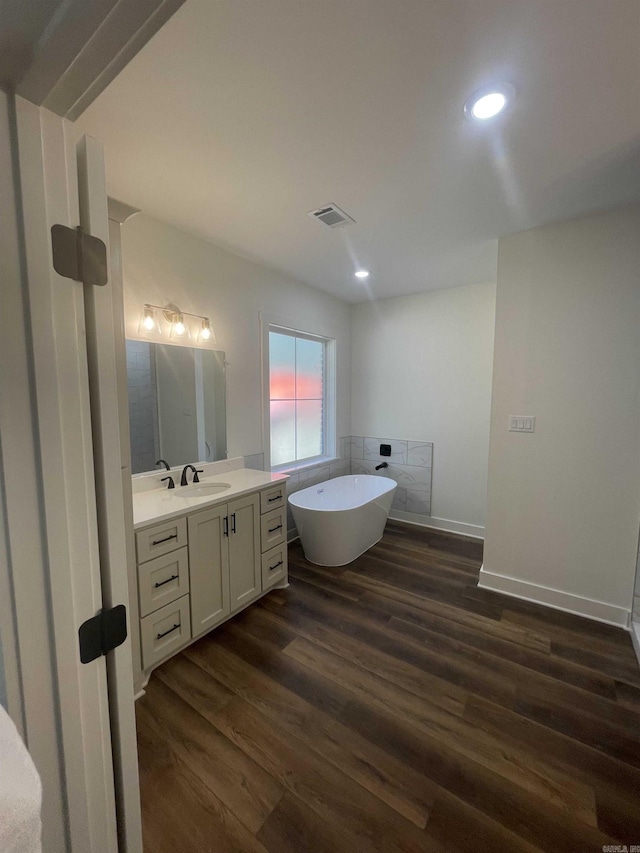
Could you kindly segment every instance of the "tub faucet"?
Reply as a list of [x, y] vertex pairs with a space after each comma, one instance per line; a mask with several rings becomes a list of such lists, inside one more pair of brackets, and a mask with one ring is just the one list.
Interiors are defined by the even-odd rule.
[[385, 461], [375, 467], [376, 472], [377, 471], [388, 467], [388, 463]]

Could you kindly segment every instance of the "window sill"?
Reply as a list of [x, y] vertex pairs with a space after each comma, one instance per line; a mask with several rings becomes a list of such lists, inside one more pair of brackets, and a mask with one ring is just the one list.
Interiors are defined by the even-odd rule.
[[317, 457], [312, 460], [306, 460], [299, 463], [291, 464], [272, 468], [270, 473], [288, 474], [292, 474], [335, 462], [343, 461], [339, 457], [331, 456], [325, 456], [321, 457]]

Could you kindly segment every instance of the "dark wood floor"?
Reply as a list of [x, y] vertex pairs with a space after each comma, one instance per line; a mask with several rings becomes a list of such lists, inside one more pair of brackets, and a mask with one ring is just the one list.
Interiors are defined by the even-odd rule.
[[327, 570], [307, 564], [297, 543], [290, 547], [290, 589], [273, 593], [157, 670], [137, 708], [145, 848], [150, 853], [335, 853], [437, 851], [601, 851], [606, 844], [640, 844], [640, 674], [627, 632], [477, 589], [482, 545], [473, 541], [391, 523], [379, 544], [345, 569]]

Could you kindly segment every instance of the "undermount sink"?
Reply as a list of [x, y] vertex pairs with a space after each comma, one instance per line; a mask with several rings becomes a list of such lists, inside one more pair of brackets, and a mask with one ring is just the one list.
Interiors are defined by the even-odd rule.
[[203, 483], [193, 484], [183, 487], [178, 486], [171, 492], [174, 496], [178, 496], [184, 498], [191, 498], [215, 495], [224, 491], [230, 487], [230, 484], [225, 482], [216, 482], [214, 483]]

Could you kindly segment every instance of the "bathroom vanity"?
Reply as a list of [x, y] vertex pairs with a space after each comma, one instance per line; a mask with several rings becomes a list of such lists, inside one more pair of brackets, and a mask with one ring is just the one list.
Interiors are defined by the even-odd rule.
[[[204, 465], [200, 483], [181, 487], [178, 482], [179, 471], [157, 473], [133, 479], [133, 499], [139, 622], [141, 645], [141, 667], [145, 682], [154, 667], [261, 597], [273, 588], [287, 586], [286, 497], [286, 476], [244, 468], [242, 459]], [[168, 490], [160, 477], [172, 472], [177, 485]]]

